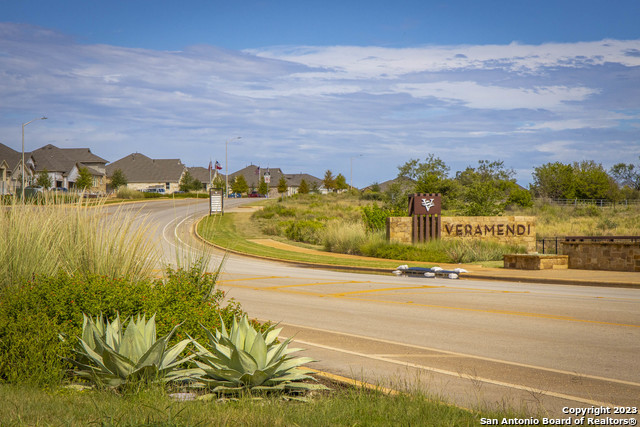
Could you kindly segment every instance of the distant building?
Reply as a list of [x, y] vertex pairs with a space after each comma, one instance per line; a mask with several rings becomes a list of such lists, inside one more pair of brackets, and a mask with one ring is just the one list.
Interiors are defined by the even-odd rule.
[[[11, 194], [15, 194], [17, 189], [21, 187], [22, 183], [22, 153], [14, 150], [6, 145], [0, 143], [0, 195]], [[35, 163], [32, 157], [29, 153], [25, 153], [25, 167], [26, 171], [25, 178], [25, 185], [29, 185], [33, 179], [35, 168]]]
[[109, 180], [116, 169], [121, 169], [128, 182], [127, 187], [135, 190], [156, 189], [164, 189], [166, 193], [172, 193], [179, 190], [179, 184], [187, 168], [179, 159], [152, 159], [140, 153], [132, 153], [106, 166], [106, 173]]
[[93, 180], [92, 185], [87, 191], [96, 192], [106, 192], [106, 175], [105, 170], [106, 160], [92, 153], [90, 149], [86, 148], [59, 148], [53, 145], [49, 144], [29, 153], [35, 164], [35, 175], [42, 172], [46, 171], [50, 178], [52, 184], [52, 188], [65, 188], [69, 190], [73, 190], [81, 168], [86, 168], [92, 176]]
[[263, 168], [252, 164], [244, 168], [229, 175], [229, 184], [230, 188], [236, 177], [243, 175], [249, 187], [249, 193], [258, 189], [260, 184], [261, 177], [268, 177], [269, 192], [269, 197], [276, 197], [280, 194], [278, 191], [278, 187], [281, 177], [284, 177], [287, 184], [287, 190], [285, 195], [291, 195], [296, 194], [303, 179], [305, 180], [310, 191], [314, 189], [319, 192], [326, 193], [321, 179], [308, 174], [284, 174], [280, 168]]

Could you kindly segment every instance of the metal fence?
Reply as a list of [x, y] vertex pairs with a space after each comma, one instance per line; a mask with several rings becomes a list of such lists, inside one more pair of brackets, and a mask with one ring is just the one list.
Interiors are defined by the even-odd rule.
[[562, 251], [562, 247], [560, 242], [564, 241], [565, 237], [550, 237], [546, 238], [540, 238], [536, 239], [536, 251], [541, 254], [555, 254], [560, 255]]
[[552, 203], [557, 205], [566, 206], [585, 206], [608, 207], [621, 206], [640, 205], [640, 199], [627, 199], [620, 201], [615, 202], [603, 199], [547, 199]]

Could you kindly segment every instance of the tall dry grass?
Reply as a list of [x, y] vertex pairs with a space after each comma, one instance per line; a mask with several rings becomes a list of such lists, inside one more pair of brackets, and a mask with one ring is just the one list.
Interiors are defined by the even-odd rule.
[[578, 206], [561, 206], [545, 203], [537, 203], [533, 208], [514, 211], [509, 214], [535, 216], [537, 220], [536, 227], [536, 234], [540, 237], [565, 236], [597, 236], [610, 235], [625, 236], [640, 235], [640, 205], [619, 206], [611, 207], [599, 207], [594, 205]]
[[103, 275], [109, 277], [128, 277], [132, 279], [150, 278], [161, 259], [155, 245], [148, 237], [151, 227], [144, 219], [136, 218], [136, 212], [126, 212], [118, 208], [109, 211], [100, 203], [89, 206], [88, 202], [81, 200], [72, 204], [61, 203], [55, 198], [46, 198], [37, 204], [24, 204], [16, 199], [5, 200], [0, 207], [0, 286], [21, 283], [37, 275], [53, 275], [60, 272]]

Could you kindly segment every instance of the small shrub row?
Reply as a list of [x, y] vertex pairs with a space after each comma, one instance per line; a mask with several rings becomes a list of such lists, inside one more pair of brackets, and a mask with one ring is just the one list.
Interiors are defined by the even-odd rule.
[[122, 278], [112, 278], [103, 276], [60, 273], [54, 276], [37, 276], [32, 280], [19, 285], [0, 289], [0, 382], [27, 383], [42, 385], [52, 385], [60, 383], [68, 366], [61, 358], [70, 356], [71, 343], [59, 340], [59, 333], [70, 337], [79, 336], [82, 330], [83, 314], [92, 315], [102, 314], [114, 318], [118, 312], [123, 318], [139, 313], [156, 314], [158, 334], [167, 335], [175, 325], [184, 322], [174, 339], [181, 340], [188, 334], [195, 338], [204, 339], [201, 324], [212, 330], [220, 326], [220, 315], [229, 325], [234, 317], [243, 314], [239, 304], [232, 299], [223, 306], [224, 292], [215, 288], [216, 275], [202, 274], [197, 267], [190, 270], [168, 270], [165, 278], [135, 282]]

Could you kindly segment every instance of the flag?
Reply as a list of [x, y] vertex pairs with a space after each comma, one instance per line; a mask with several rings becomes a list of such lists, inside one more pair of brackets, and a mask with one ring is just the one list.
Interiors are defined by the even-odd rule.
[[222, 167], [218, 161], [216, 161], [215, 164], [215, 169], [217, 170], [221, 170], [222, 168]]
[[257, 167], [255, 171], [255, 174], [258, 175], [260, 174], [260, 167]]

